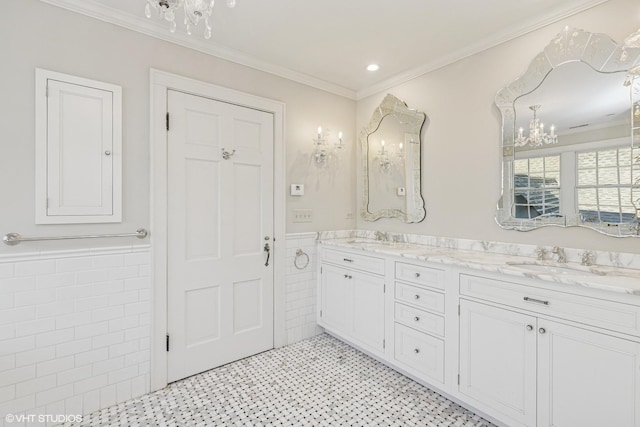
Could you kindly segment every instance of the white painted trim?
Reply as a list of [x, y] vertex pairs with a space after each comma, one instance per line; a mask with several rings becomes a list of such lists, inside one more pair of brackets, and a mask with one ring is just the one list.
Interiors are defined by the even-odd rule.
[[92, 0], [40, 0], [46, 3], [113, 24], [175, 44], [202, 52], [210, 55], [303, 84], [354, 100], [356, 95], [355, 91], [330, 82], [271, 63], [245, 54], [239, 51], [231, 49], [208, 40], [179, 33], [170, 33], [167, 28], [162, 28], [152, 21], [144, 17], [142, 4], [140, 16], [126, 14], [114, 8]]
[[285, 169], [285, 104], [272, 100], [157, 70], [150, 69], [150, 126], [151, 186], [151, 229], [155, 231], [152, 236], [152, 270], [153, 292], [151, 356], [151, 390], [156, 390], [167, 386], [167, 355], [165, 345], [165, 338], [167, 330], [167, 251], [168, 247], [167, 192], [167, 136], [166, 127], [167, 91], [171, 89], [268, 112], [274, 114], [274, 347], [280, 347], [286, 344], [285, 316], [285, 220], [286, 216]]
[[301, 232], [299, 233], [290, 233], [286, 234], [286, 239], [289, 240], [295, 239], [312, 238], [317, 239], [319, 233], [315, 232]]
[[150, 251], [150, 244], [142, 245], [117, 246], [109, 247], [85, 248], [82, 249], [64, 250], [39, 251], [25, 252], [14, 254], [0, 254], [0, 264], [17, 262], [43, 260], [70, 258], [92, 256], [138, 253], [142, 253]]

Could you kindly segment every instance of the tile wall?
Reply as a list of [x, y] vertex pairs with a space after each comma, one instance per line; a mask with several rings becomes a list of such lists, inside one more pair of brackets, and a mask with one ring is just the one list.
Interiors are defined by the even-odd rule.
[[129, 247], [107, 249], [41, 253], [0, 257], [0, 415], [0, 426], [29, 425], [24, 423], [6, 421], [7, 414], [85, 414], [149, 392], [151, 283], [149, 247]]
[[[316, 323], [316, 300], [317, 296], [316, 287], [317, 260], [316, 251], [316, 233], [287, 234], [286, 255], [286, 314], [285, 321], [287, 344], [291, 344], [319, 334], [323, 331]], [[296, 253], [299, 249], [309, 256], [307, 265], [307, 257], [303, 255], [297, 256]]]

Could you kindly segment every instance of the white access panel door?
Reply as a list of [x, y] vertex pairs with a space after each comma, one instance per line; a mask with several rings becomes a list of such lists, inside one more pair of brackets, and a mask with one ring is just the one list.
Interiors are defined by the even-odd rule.
[[465, 300], [460, 300], [460, 392], [487, 407], [483, 409], [490, 413], [497, 411], [509, 417], [519, 425], [536, 426], [536, 317]]
[[640, 344], [604, 334], [540, 319], [538, 329], [538, 426], [571, 427], [575, 426], [588, 427], [614, 426], [619, 427], [640, 427]]
[[[170, 342], [168, 358], [168, 378], [170, 382], [273, 348], [273, 166], [273, 114], [174, 91], [168, 91], [168, 107], [170, 122], [168, 141], [168, 330]], [[271, 256], [266, 267], [267, 253], [264, 249], [267, 242], [270, 246]]]
[[118, 86], [38, 69], [36, 79], [36, 224], [121, 222], [121, 88]]

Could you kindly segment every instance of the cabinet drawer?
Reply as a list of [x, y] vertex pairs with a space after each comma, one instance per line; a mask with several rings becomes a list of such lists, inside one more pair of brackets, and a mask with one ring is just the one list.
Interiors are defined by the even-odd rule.
[[396, 262], [395, 265], [395, 277], [396, 279], [410, 282], [443, 290], [445, 289], [444, 271], [437, 269], [418, 265]]
[[421, 308], [433, 311], [440, 313], [444, 313], [444, 295], [440, 293], [423, 288], [398, 282], [395, 282], [395, 297], [397, 301], [411, 304]]
[[396, 361], [414, 371], [440, 383], [444, 383], [444, 344], [443, 340], [433, 337], [395, 322], [395, 334], [394, 357]]
[[582, 323], [619, 332], [640, 336], [640, 307], [578, 295], [544, 289], [492, 279], [460, 274], [460, 294], [479, 298], [507, 305]]
[[395, 303], [395, 320], [420, 331], [426, 332], [440, 336], [444, 336], [444, 317], [434, 314], [412, 307], [399, 303]]
[[384, 275], [385, 271], [385, 259], [364, 255], [356, 254], [325, 248], [323, 251], [323, 261], [369, 272], [375, 274]]

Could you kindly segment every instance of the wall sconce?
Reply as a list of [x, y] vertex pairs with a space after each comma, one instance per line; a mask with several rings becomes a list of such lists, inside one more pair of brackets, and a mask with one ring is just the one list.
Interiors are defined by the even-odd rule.
[[385, 142], [383, 139], [381, 142], [381, 148], [379, 152], [379, 157], [380, 161], [379, 162], [382, 172], [387, 173], [390, 171], [391, 167], [391, 160], [389, 156], [388, 150], [385, 150]]
[[313, 139], [314, 151], [312, 155], [316, 165], [320, 167], [321, 166], [326, 166], [332, 153], [333, 149], [341, 150], [344, 146], [343, 139], [343, 135], [342, 131], [338, 132], [338, 139], [332, 147], [323, 134], [322, 126], [317, 127], [317, 137]]

